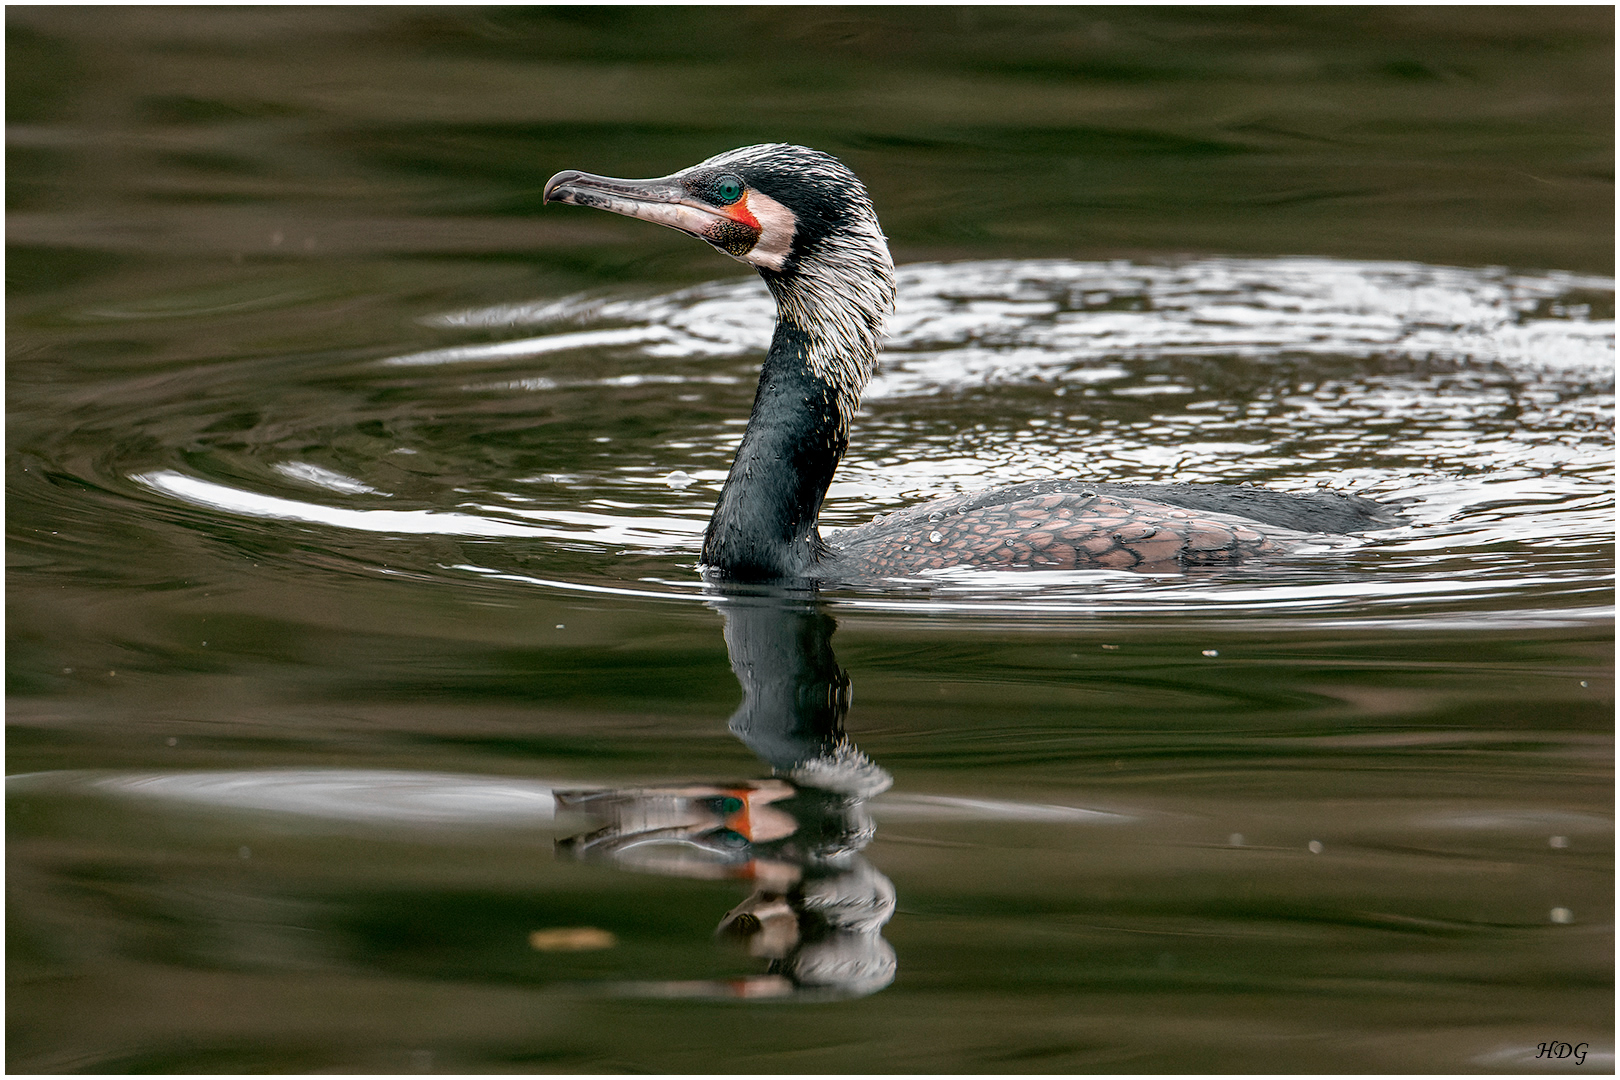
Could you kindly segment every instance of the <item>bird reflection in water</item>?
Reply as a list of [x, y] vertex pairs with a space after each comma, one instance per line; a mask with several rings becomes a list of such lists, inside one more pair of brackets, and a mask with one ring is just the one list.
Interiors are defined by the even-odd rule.
[[733, 879], [751, 884], [754, 891], [720, 920], [717, 935], [741, 940], [750, 954], [768, 963], [765, 973], [733, 980], [697, 980], [633, 985], [629, 992], [661, 996], [840, 999], [872, 995], [895, 978], [896, 954], [880, 934], [896, 908], [893, 884], [860, 854], [875, 834], [865, 801], [890, 787], [893, 778], [851, 743], [842, 725], [850, 704], [850, 682], [829, 645], [836, 622], [812, 602], [777, 596], [733, 596], [719, 600], [731, 663], [745, 696], [729, 728], [774, 771], [774, 777], [733, 783], [675, 785], [557, 793], [558, 806], [588, 815], [594, 829], [559, 842], [559, 850], [585, 860], [604, 862], [624, 869], [703, 879]]

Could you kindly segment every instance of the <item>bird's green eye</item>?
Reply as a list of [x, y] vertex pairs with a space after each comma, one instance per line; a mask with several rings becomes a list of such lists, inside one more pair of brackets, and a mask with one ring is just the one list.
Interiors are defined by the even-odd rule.
[[722, 204], [730, 204], [741, 198], [744, 190], [744, 186], [741, 180], [732, 176], [727, 176], [717, 182], [714, 189], [718, 202]]

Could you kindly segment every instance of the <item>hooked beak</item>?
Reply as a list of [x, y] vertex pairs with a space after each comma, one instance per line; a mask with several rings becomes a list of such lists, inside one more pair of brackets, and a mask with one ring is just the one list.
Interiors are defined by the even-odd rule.
[[596, 208], [670, 227], [701, 239], [738, 258], [746, 255], [760, 237], [759, 223], [747, 212], [745, 200], [730, 207], [715, 207], [692, 195], [678, 176], [641, 180], [611, 178], [567, 169], [552, 176], [543, 189], [543, 203], [559, 202]]

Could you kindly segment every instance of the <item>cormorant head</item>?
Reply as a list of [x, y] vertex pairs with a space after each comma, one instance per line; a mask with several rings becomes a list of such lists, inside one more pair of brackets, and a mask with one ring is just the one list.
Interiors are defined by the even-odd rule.
[[728, 151], [670, 176], [647, 180], [623, 180], [573, 171], [558, 172], [545, 186], [543, 200], [590, 206], [672, 227], [699, 238], [759, 270], [777, 300], [779, 318], [805, 332], [812, 339], [808, 358], [812, 370], [856, 395], [870, 376], [884, 321], [894, 304], [893, 264], [868, 193], [858, 178], [833, 156], [804, 147], [786, 144], [765, 144]]

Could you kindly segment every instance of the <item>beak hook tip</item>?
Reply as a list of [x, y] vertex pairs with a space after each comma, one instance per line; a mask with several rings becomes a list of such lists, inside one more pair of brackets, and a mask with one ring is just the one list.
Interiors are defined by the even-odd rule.
[[565, 170], [554, 175], [548, 180], [543, 189], [542, 198], [542, 204], [560, 201], [564, 201], [558, 193], [558, 189], [563, 187], [578, 176], [577, 170]]

